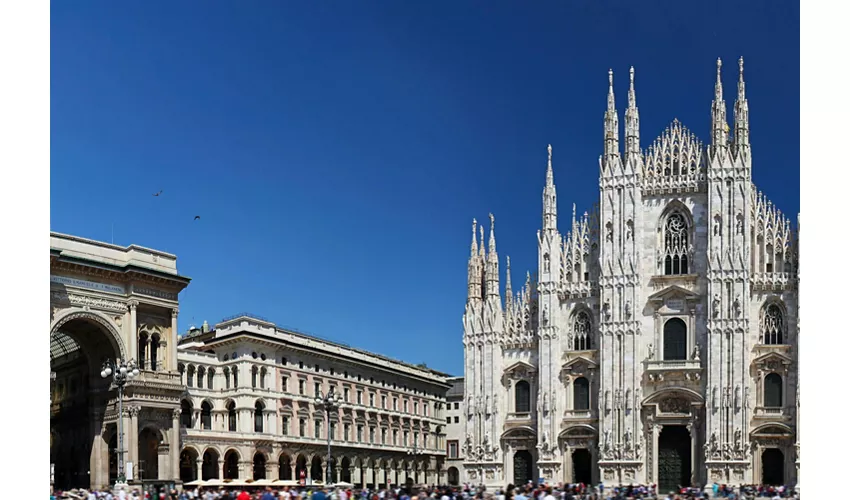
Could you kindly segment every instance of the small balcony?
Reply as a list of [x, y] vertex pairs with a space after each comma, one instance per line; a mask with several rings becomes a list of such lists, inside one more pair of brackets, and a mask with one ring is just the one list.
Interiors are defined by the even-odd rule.
[[566, 427], [578, 423], [587, 423], [596, 419], [595, 411], [590, 409], [581, 409], [577, 410], [571, 409], [564, 410], [562, 421], [562, 426]]
[[697, 359], [690, 359], [688, 360], [672, 360], [650, 361], [645, 361], [645, 369], [647, 376], [651, 382], [662, 382], [666, 380], [676, 380], [686, 382], [700, 382], [702, 371], [701, 361]]
[[792, 420], [791, 407], [770, 407], [758, 406], [754, 408], [753, 415], [754, 420], [766, 421], [783, 422]]

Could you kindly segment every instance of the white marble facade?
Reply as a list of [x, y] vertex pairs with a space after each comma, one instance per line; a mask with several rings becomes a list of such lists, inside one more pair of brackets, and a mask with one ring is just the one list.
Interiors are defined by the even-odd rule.
[[633, 68], [630, 77], [622, 147], [611, 72], [600, 171], [600, 204], [581, 216], [573, 208], [566, 235], [559, 232], [551, 145], [543, 195], [543, 227], [538, 232], [539, 261], [535, 280], [528, 274], [518, 294], [512, 290], [509, 257], [503, 298], [492, 216], [488, 240], [474, 220], [469, 266], [469, 291], [464, 317], [464, 481], [495, 486], [530, 480], [601, 482], [606, 484], [657, 483], [663, 488], [686, 484], [799, 483], [797, 338], [799, 233], [791, 230], [791, 222], [752, 183], [748, 111], [741, 59], [734, 115], [727, 121], [718, 59], [710, 142], [706, 146], [676, 120], [647, 148], [641, 150]]

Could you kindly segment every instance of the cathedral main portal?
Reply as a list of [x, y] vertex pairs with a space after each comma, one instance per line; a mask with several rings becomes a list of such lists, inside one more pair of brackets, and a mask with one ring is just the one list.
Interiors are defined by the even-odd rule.
[[574, 483], [592, 484], [592, 458], [589, 450], [581, 448], [574, 451], [572, 455], [573, 474], [572, 481]]
[[691, 437], [686, 427], [682, 425], [665, 425], [660, 433], [658, 445], [658, 492], [662, 494], [672, 491], [678, 492], [681, 487], [690, 486], [691, 480]]
[[533, 459], [531, 453], [526, 450], [517, 450], [514, 455], [514, 485], [523, 485], [533, 480], [533, 470], [532, 472]]

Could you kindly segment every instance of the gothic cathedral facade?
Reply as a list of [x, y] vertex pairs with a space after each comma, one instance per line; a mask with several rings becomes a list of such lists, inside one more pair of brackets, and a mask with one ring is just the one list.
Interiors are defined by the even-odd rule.
[[640, 148], [639, 119], [632, 68], [621, 152], [619, 125], [610, 71], [603, 153], [600, 158], [599, 205], [577, 218], [574, 206], [566, 235], [559, 233], [551, 145], [543, 192], [542, 228], [538, 232], [539, 262], [535, 280], [528, 274], [520, 291], [513, 293], [508, 257], [503, 302], [493, 216], [485, 246], [484, 226], [474, 223], [464, 319], [465, 441], [462, 446], [466, 482], [496, 486], [532, 481], [659, 485], [659, 491], [710, 484], [797, 484], [799, 480], [798, 297], [799, 228], [792, 233], [791, 222], [752, 184], [748, 110], [741, 59], [732, 128], [727, 120], [718, 59], [710, 142], [706, 146], [676, 120], [645, 151]]

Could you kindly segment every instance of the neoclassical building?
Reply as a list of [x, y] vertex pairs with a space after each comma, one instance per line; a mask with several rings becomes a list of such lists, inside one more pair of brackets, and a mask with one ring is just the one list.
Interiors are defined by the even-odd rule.
[[[445, 479], [445, 407], [448, 376], [422, 366], [416, 366], [281, 327], [259, 317], [245, 314], [223, 321], [211, 329], [206, 324], [182, 338], [178, 347], [179, 373], [187, 391], [181, 402], [180, 427], [183, 436], [179, 476], [182, 482], [213, 479], [324, 480], [327, 466], [328, 432], [332, 441], [331, 480], [363, 485], [442, 483]], [[324, 407], [315, 398], [332, 392], [342, 399], [338, 409], [332, 410], [329, 423]]]
[[704, 145], [677, 119], [647, 147], [642, 149], [633, 69], [630, 76], [622, 147], [611, 72], [599, 177], [599, 205], [579, 216], [573, 206], [565, 234], [560, 233], [551, 145], [543, 192], [542, 225], [537, 237], [539, 260], [534, 280], [528, 274], [518, 294], [512, 288], [508, 258], [503, 301], [493, 216], [488, 241], [474, 220], [468, 271], [468, 297], [463, 319], [465, 355], [465, 480], [494, 486], [540, 479], [615, 484], [658, 483], [662, 489], [709, 482], [791, 484], [799, 482], [798, 271], [799, 242], [789, 220], [753, 185], [748, 107], [741, 59], [733, 119], [728, 121], [718, 59], [709, 143]]
[[180, 399], [184, 391], [177, 368], [177, 333], [178, 293], [188, 285], [189, 279], [178, 274], [174, 255], [133, 245], [123, 247], [51, 232], [50, 271], [51, 454], [54, 487], [61, 489], [84, 486], [101, 487], [114, 484], [118, 476], [118, 424], [117, 391], [100, 374], [105, 360], [138, 359], [140, 375], [128, 383], [125, 390], [122, 430], [125, 461], [134, 464], [135, 479], [167, 482], [178, 476], [180, 445]]
[[[124, 247], [51, 232], [51, 461], [55, 489], [112, 486], [119, 477], [118, 458], [121, 449], [130, 484], [176, 485], [197, 479], [300, 479], [321, 479], [326, 466], [328, 432], [332, 440], [331, 478], [363, 485], [445, 482], [445, 397], [450, 385], [445, 374], [286, 329], [249, 314], [191, 331], [181, 339], [177, 332], [178, 294], [190, 281], [177, 273], [176, 256], [134, 245]], [[141, 374], [127, 383], [123, 400], [122, 439], [118, 440], [118, 393], [100, 373], [106, 360], [136, 360]], [[315, 395], [332, 389], [343, 399], [339, 409], [333, 412], [329, 429], [323, 407], [315, 403]]]

